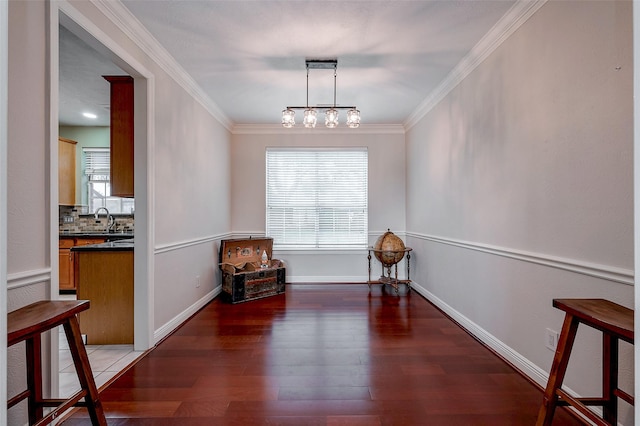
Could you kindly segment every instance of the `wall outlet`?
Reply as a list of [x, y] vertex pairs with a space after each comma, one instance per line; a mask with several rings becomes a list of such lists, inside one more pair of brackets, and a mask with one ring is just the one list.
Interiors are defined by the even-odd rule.
[[559, 334], [558, 332], [548, 328], [546, 329], [545, 338], [545, 346], [550, 350], [555, 351], [557, 347], [558, 342]]
[[195, 284], [196, 288], [199, 288], [200, 286], [200, 276], [196, 276], [195, 280]]

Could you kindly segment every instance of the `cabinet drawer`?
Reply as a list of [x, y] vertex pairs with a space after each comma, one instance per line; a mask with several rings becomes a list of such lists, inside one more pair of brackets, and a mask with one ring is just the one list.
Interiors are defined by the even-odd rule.
[[75, 241], [75, 245], [78, 246], [82, 246], [87, 245], [104, 243], [105, 242], [105, 238], [76, 238]]
[[59, 241], [59, 248], [70, 248], [74, 246], [74, 239], [64, 238], [60, 238]]

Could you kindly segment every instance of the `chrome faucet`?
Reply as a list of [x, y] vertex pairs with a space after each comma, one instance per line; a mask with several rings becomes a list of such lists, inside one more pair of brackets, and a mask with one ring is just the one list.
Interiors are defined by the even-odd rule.
[[101, 206], [102, 207], [98, 207], [94, 213], [94, 218], [98, 220], [99, 213], [102, 209], [106, 212], [107, 220], [107, 224], [106, 231], [109, 232], [111, 228], [115, 225], [115, 218], [110, 214], [109, 210], [105, 207]]

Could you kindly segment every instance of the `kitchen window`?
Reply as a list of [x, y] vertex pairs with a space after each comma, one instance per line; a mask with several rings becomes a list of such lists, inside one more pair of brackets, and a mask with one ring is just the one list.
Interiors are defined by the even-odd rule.
[[106, 207], [110, 213], [129, 214], [133, 214], [135, 206], [133, 198], [124, 198], [111, 196], [110, 179], [110, 152], [109, 148], [83, 148], [83, 152], [85, 168], [87, 198], [90, 212], [95, 212], [98, 207]]
[[344, 149], [320, 149], [268, 148], [266, 152], [266, 234], [274, 239], [274, 246], [280, 249], [326, 248], [330, 249], [351, 248], [365, 248], [368, 241], [368, 153], [366, 148]]

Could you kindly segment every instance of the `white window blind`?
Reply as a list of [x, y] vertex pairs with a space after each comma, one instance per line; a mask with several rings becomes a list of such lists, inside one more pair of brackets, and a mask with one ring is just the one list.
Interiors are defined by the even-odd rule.
[[361, 248], [366, 247], [368, 240], [368, 154], [366, 148], [352, 149], [291, 149], [269, 148], [266, 153], [266, 231], [268, 236], [274, 238], [274, 246], [281, 248]]
[[85, 174], [89, 176], [97, 175], [106, 176], [106, 178], [98, 179], [99, 180], [109, 180], [110, 170], [110, 150], [107, 148], [82, 148], [85, 155]]
[[133, 198], [123, 198], [112, 196], [110, 186], [110, 148], [83, 148], [84, 160], [84, 174], [87, 176], [86, 185], [87, 200], [90, 212], [94, 212], [99, 207], [106, 207], [110, 213], [121, 213], [128, 214], [134, 212], [135, 202]]

